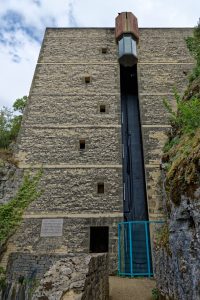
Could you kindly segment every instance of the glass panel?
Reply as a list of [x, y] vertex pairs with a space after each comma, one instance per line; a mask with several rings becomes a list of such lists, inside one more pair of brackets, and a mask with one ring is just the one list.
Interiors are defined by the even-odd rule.
[[132, 52], [137, 58], [137, 52], [136, 41], [132, 39]]
[[136, 56], [137, 56], [137, 52], [136, 47], [137, 49], [136, 41], [130, 36], [125, 36], [120, 40], [119, 41], [119, 57], [120, 57], [125, 54], [132, 54]]
[[120, 57], [124, 54], [123, 43], [123, 37], [120, 41], [119, 39], [118, 47], [119, 45], [119, 57]]
[[124, 50], [125, 54], [132, 54], [132, 48], [131, 50], [132, 46], [131, 41], [132, 40], [130, 36], [126, 36], [122, 39], [124, 39]]

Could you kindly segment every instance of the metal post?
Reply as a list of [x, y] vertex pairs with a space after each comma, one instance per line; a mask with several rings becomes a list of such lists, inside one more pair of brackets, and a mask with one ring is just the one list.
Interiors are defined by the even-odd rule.
[[144, 221], [145, 227], [146, 244], [147, 259], [148, 271], [148, 277], [152, 276], [151, 275], [150, 272], [150, 260], [149, 249], [149, 245], [148, 230], [147, 225], [148, 221]]
[[132, 239], [131, 228], [131, 224], [129, 221], [129, 233], [130, 247], [130, 272], [132, 277], [133, 273], [133, 260], [132, 253], [133, 255], [132, 251], [133, 253], [132, 244]]
[[118, 271], [120, 276], [121, 270], [121, 250], [120, 252], [121, 249], [120, 248], [121, 244], [120, 246], [121, 242], [120, 237], [120, 224], [118, 224]]

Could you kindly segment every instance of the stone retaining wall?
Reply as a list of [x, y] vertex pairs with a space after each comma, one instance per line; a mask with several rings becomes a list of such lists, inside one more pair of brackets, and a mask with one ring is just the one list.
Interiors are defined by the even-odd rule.
[[108, 265], [108, 256], [105, 254], [98, 254], [96, 255], [83, 255], [78, 257], [68, 258], [64, 258], [58, 261], [46, 272], [32, 298], [32, 300], [65, 300], [69, 299], [80, 300], [105, 300], [109, 299]]
[[60, 255], [34, 255], [22, 253], [15, 253], [10, 256], [7, 277], [7, 284], [2, 294], [0, 292], [0, 300], [7, 300], [17, 299], [26, 300], [109, 300], [109, 262], [108, 255], [104, 253], [100, 254], [94, 254], [90, 255], [84, 254], [68, 254], [68, 256]]

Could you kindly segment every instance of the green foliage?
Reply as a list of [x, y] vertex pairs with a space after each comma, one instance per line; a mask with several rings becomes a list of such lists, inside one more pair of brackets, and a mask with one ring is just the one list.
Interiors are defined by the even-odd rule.
[[167, 99], [163, 99], [163, 103], [165, 107], [170, 115], [171, 118], [174, 118], [176, 116], [176, 112], [174, 112], [172, 107], [168, 101]]
[[152, 291], [152, 299], [155, 300], [159, 300], [159, 290], [157, 288], [153, 288]]
[[[27, 99], [27, 96], [25, 96], [20, 99], [18, 99], [14, 102], [13, 106], [13, 110], [7, 109], [9, 108], [3, 107], [0, 111], [0, 148], [8, 148], [8, 147], [12, 141], [15, 141], [19, 131], [21, 125], [22, 115], [24, 111]], [[14, 112], [18, 112], [20, 114], [16, 115], [15, 116]]]
[[163, 224], [158, 230], [157, 228], [156, 235], [156, 246], [159, 248], [165, 248], [168, 254], [171, 255], [171, 251], [169, 245], [169, 228], [167, 223]]
[[163, 150], [164, 153], [168, 152], [171, 148], [179, 143], [180, 138], [177, 136], [174, 137], [170, 139], [168, 139], [168, 140], [165, 144]]
[[11, 141], [11, 137], [12, 121], [13, 114], [12, 111], [4, 107], [3, 108], [0, 112], [0, 148], [7, 148]]
[[22, 218], [23, 213], [25, 209], [29, 204], [40, 196], [41, 192], [41, 191], [37, 192], [37, 186], [40, 179], [42, 175], [42, 171], [39, 171], [38, 173], [32, 176], [29, 174], [25, 174], [23, 180], [23, 182], [17, 193], [17, 194], [9, 203], [1, 205], [0, 208], [0, 243], [4, 243], [13, 232], [20, 223]]
[[199, 163], [200, 159], [200, 88], [199, 90], [200, 82], [200, 22], [194, 30], [193, 37], [189, 37], [186, 41], [189, 49], [196, 61], [196, 65], [190, 77], [190, 82], [182, 99], [176, 90], [174, 94], [177, 106], [177, 111], [173, 110], [168, 101], [164, 99], [164, 104], [169, 114], [172, 127], [168, 140], [164, 147], [164, 153], [162, 160], [166, 173], [166, 181], [165, 185], [168, 204], [172, 201], [176, 205], [180, 204], [182, 195], [186, 195], [192, 199], [195, 199], [194, 194], [200, 183]]
[[25, 109], [28, 97], [26, 96], [24, 96], [21, 98], [16, 99], [16, 100], [13, 105], [13, 107], [14, 111], [21, 112], [19, 113], [23, 114], [24, 110]]
[[190, 75], [189, 76], [189, 81], [192, 82], [193, 81], [200, 76], [200, 66], [195, 66], [192, 71]]
[[169, 141], [172, 145], [178, 141], [178, 136], [179, 136], [183, 134], [194, 134], [196, 130], [196, 129], [200, 127], [200, 99], [195, 97], [193, 97], [188, 101], [183, 101], [178, 93], [175, 90], [174, 95], [174, 96], [176, 100], [177, 107], [177, 111], [174, 111], [169, 103], [166, 99], [163, 101], [164, 105], [168, 112], [170, 117], [170, 121], [174, 131], [174, 135], [176, 135], [176, 139], [174, 141], [173, 139]]
[[186, 43], [189, 50], [191, 52], [195, 59], [198, 65], [200, 65], [200, 19], [197, 25], [194, 29], [193, 33], [193, 37], [189, 37], [186, 39]]
[[4, 269], [0, 266], [0, 291], [4, 289], [6, 285], [6, 273]]
[[196, 129], [200, 127], [200, 99], [196, 98], [193, 98], [189, 101], [182, 101], [178, 103], [178, 111], [176, 121], [177, 124], [182, 133], [194, 133]]
[[196, 61], [196, 65], [193, 70], [190, 76], [190, 81], [192, 81], [196, 78], [200, 76], [200, 21], [199, 21], [197, 26], [194, 30], [193, 32], [193, 36], [186, 39], [186, 43], [189, 50], [193, 56]]
[[193, 135], [189, 134], [184, 134], [179, 138], [178, 143], [173, 145], [163, 156], [162, 160], [167, 167], [166, 171], [166, 190], [168, 198], [175, 204], [179, 206], [181, 199], [181, 195], [186, 194], [191, 198], [193, 198], [193, 194], [195, 190], [200, 184], [199, 163], [200, 157], [200, 129], [199, 127]]

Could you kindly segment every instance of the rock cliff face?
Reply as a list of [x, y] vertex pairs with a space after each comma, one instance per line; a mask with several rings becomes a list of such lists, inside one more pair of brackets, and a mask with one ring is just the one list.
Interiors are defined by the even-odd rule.
[[175, 135], [173, 139], [179, 138], [179, 143], [173, 145], [168, 152], [163, 155], [163, 202], [166, 214], [166, 224], [164, 228], [158, 235], [156, 248], [154, 254], [154, 264], [157, 286], [161, 294], [168, 299], [189, 300], [199, 300], [200, 298], [200, 215], [200, 142], [199, 129], [198, 127], [192, 135], [184, 134]]
[[194, 199], [182, 195], [180, 206], [173, 206], [171, 212], [169, 220], [168, 218], [169, 234], [169, 242], [168, 251], [164, 248], [157, 248], [154, 253], [155, 257], [155, 274], [158, 288], [161, 293], [161, 295], [170, 297], [170, 299], [191, 300], [196, 300], [200, 299], [200, 250], [200, 205], [200, 188], [196, 190]]
[[188, 300], [200, 300], [200, 118], [200, 76], [197, 76], [195, 80], [191, 80], [182, 99], [178, 96], [177, 105], [177, 113], [173, 113], [172, 129], [169, 135], [169, 140], [164, 149], [164, 153], [162, 160], [163, 203], [166, 214], [166, 221], [165, 230], [158, 234], [157, 243], [154, 253], [154, 264], [157, 286], [161, 295], [165, 299]]

